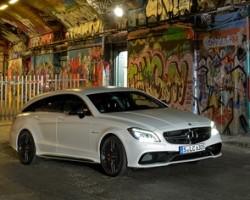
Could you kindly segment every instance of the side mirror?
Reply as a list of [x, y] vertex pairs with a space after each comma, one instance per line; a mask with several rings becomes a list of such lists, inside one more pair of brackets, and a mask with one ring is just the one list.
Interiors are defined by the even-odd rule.
[[77, 114], [79, 117], [81, 119], [85, 117], [85, 113], [83, 109], [79, 109], [77, 112]]
[[68, 114], [71, 115], [78, 115], [80, 119], [84, 118], [85, 116], [90, 114], [90, 113], [89, 109], [85, 108], [78, 108], [80, 109], [70, 111]]
[[80, 119], [81, 118], [82, 119], [83, 118], [87, 115], [90, 115], [90, 110], [87, 108], [82, 108], [81, 110], [80, 108], [78, 112], [77, 110], [77, 113]]

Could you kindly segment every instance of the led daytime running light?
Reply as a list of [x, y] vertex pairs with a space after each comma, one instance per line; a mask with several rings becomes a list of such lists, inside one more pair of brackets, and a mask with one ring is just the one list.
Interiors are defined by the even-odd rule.
[[151, 131], [141, 129], [137, 128], [132, 128], [128, 129], [128, 130], [132, 136], [136, 139], [140, 141], [149, 142], [160, 142], [160, 140], [157, 136], [156, 134]]

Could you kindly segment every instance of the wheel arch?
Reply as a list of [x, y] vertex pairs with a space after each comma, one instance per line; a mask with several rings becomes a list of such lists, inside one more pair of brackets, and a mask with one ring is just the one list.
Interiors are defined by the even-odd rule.
[[98, 151], [99, 157], [101, 152], [101, 147], [103, 143], [105, 140], [106, 139], [111, 136], [116, 136], [121, 142], [123, 146], [126, 156], [127, 162], [128, 160], [127, 154], [128, 156], [127, 147], [125, 141], [119, 134], [115, 134], [114, 132], [109, 132], [107, 133], [100, 138], [100, 141], [98, 147]]
[[[127, 172], [128, 168], [128, 158], [124, 143], [118, 135], [111, 133], [107, 133], [102, 139], [99, 147], [100, 163], [104, 171], [104, 172], [110, 176], [116, 176], [121, 175]], [[111, 142], [113, 141], [115, 145], [113, 146]]]
[[33, 135], [31, 133], [28, 129], [22, 129], [19, 133], [17, 139], [18, 144], [17, 145], [18, 149], [17, 150], [19, 158], [22, 164], [28, 165], [33, 164], [36, 160], [37, 156], [36, 155], [36, 146]]
[[28, 131], [32, 137], [34, 142], [34, 144], [37, 150], [37, 146], [36, 143], [37, 139], [38, 138], [34, 137], [34, 135], [30, 129], [26, 128], [22, 128], [21, 131], [20, 129], [16, 138], [16, 151], [18, 147], [18, 140], [20, 136], [21, 133], [25, 131]]

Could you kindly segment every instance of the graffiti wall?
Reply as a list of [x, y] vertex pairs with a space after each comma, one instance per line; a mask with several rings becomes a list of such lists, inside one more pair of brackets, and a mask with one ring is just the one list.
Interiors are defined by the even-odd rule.
[[[209, 12], [213, 10], [219, 9], [233, 4], [235, 5], [242, 4], [243, 1], [237, 0], [232, 1], [230, 0], [147, 0], [143, 1], [143, 6], [138, 8], [129, 10], [128, 13], [128, 28], [136, 30], [140, 27], [147, 27], [154, 26], [160, 22], [171, 22], [171, 20], [179, 19], [183, 17], [187, 16], [191, 14], [196, 14], [202, 12]], [[248, 0], [243, 2], [245, 3], [250, 1]], [[221, 21], [223, 22], [227, 20]]]
[[75, 50], [68, 51], [68, 67], [69, 73], [73, 76], [80, 75], [80, 78], [84, 79], [86, 81], [86, 85], [93, 86], [100, 86], [104, 85], [105, 86], [109, 85], [110, 77], [110, 67], [109, 62], [103, 60], [103, 49], [100, 45], [95, 47], [87, 48]]
[[198, 54], [198, 63], [197, 74], [198, 90], [197, 103], [200, 114], [204, 115], [214, 120], [221, 131], [228, 134], [239, 134], [243, 127], [242, 124], [247, 113], [247, 107], [246, 109], [247, 101], [246, 96], [247, 92], [246, 61], [247, 57], [246, 53], [247, 51], [246, 46], [247, 40], [246, 21], [242, 20], [228, 26], [228, 28], [210, 32], [200, 33], [199, 36], [200, 44]]
[[[128, 43], [128, 86], [131, 87], [143, 90], [165, 101], [173, 107], [184, 109], [182, 110], [192, 111], [193, 101], [193, 32], [191, 29], [181, 28], [167, 28], [158, 36], [152, 34], [145, 38], [141, 34], [141, 38], [137, 35], [138, 39], [131, 39]], [[159, 33], [159, 31], [152, 30], [152, 33]]]
[[32, 57], [32, 67], [28, 71], [27, 75], [41, 75], [52, 80], [55, 74], [60, 75], [70, 75], [73, 79], [77, 79], [77, 77], [83, 80], [86, 86], [96, 86], [109, 85], [110, 81], [110, 66], [109, 62], [105, 61], [102, 56], [103, 52], [101, 45], [95, 47], [78, 49], [76, 50], [71, 50], [67, 52], [63, 52], [59, 53], [39, 55]]

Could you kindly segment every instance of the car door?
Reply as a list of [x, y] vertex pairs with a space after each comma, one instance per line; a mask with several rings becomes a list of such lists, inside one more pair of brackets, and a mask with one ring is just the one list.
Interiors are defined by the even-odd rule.
[[40, 139], [36, 140], [39, 142], [39, 150], [44, 153], [48, 153], [48, 154], [57, 152], [56, 151], [57, 140], [56, 133], [56, 121], [59, 113], [62, 112], [62, 104], [63, 102], [61, 96], [55, 95], [56, 96], [52, 96], [44, 98], [36, 102], [26, 109], [32, 111], [32, 113], [33, 129], [36, 130], [36, 137]]
[[91, 157], [92, 152], [91, 147], [91, 143], [90, 132], [91, 122], [93, 118], [90, 114], [84, 114], [84, 116], [80, 116], [79, 112], [87, 108], [87, 107], [83, 100], [79, 97], [75, 95], [67, 94], [69, 95], [65, 95], [64, 100], [63, 113], [59, 114], [57, 120], [57, 140], [58, 138], [57, 152], [59, 155], [72, 157], [82, 157], [87, 158]]

